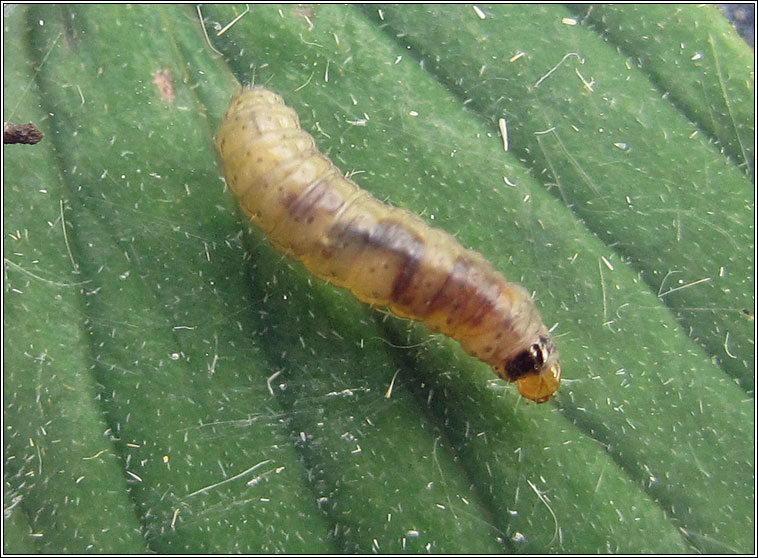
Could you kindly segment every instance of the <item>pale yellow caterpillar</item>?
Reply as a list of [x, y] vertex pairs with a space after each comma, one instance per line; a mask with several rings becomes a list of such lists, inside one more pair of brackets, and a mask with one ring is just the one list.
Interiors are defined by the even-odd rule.
[[403, 209], [385, 205], [345, 177], [315, 146], [313, 137], [301, 129], [296, 112], [285, 105], [281, 97], [262, 87], [248, 87], [232, 99], [215, 141], [228, 186], [238, 197], [242, 209], [279, 249], [303, 262], [312, 273], [328, 282], [348, 289], [359, 299], [374, 306], [387, 307], [398, 316], [424, 322], [429, 327], [458, 341], [467, 353], [492, 366], [495, 373], [507, 381], [516, 382], [521, 395], [537, 402], [547, 401], [559, 387], [561, 372], [555, 345], [527, 290], [508, 281], [479, 253], [463, 248], [452, 235], [427, 225], [421, 218]]

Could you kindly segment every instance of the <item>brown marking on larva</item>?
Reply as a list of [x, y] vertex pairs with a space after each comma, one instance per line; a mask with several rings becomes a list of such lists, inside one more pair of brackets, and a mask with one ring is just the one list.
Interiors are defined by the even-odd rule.
[[389, 301], [408, 307], [413, 304], [413, 295], [408, 292], [419, 269], [424, 256], [424, 241], [406, 228], [403, 224], [393, 220], [385, 220], [378, 223], [368, 236], [367, 243], [367, 249], [372, 249], [379, 252], [388, 252], [401, 261], [400, 270], [393, 282]]
[[152, 73], [153, 80], [152, 83], [156, 85], [160, 95], [163, 100], [173, 104], [175, 97], [175, 93], [170, 70], [168, 69], [159, 69]]
[[548, 400], [558, 388], [561, 372], [554, 343], [527, 290], [509, 282], [478, 253], [463, 248], [452, 235], [429, 227], [422, 219], [404, 210], [388, 207], [359, 188], [316, 149], [314, 139], [300, 128], [296, 113], [276, 94], [261, 87], [248, 88], [233, 99], [216, 139], [230, 189], [238, 195], [243, 209], [267, 234], [273, 244], [303, 262], [316, 276], [351, 290], [356, 297], [371, 304], [388, 307], [395, 315], [425, 322], [432, 329], [456, 339], [468, 353], [489, 364], [500, 378], [516, 382], [521, 395], [539, 403]]
[[[484, 319], [493, 309], [499, 292], [496, 285], [490, 285], [487, 276], [479, 277], [480, 281], [476, 282], [472, 276], [475, 271], [472, 260], [464, 256], [456, 259], [452, 268], [442, 287], [429, 304], [429, 312], [442, 312], [449, 308], [447, 323], [451, 329], [462, 327], [475, 327], [481, 324]], [[486, 288], [481, 288], [483, 282]]]
[[[285, 208], [289, 209], [292, 205], [294, 203], [298, 200], [300, 196], [296, 193], [290, 192], [288, 191], [283, 194], [282, 198], [282, 203]], [[291, 210], [290, 213], [294, 216]]]
[[329, 181], [334, 178], [334, 174], [327, 169], [327, 172], [312, 180], [299, 191], [286, 191], [282, 196], [282, 203], [291, 219], [295, 223], [302, 223], [310, 226], [319, 215], [330, 214], [339, 211], [343, 204], [343, 200], [337, 196], [334, 196]]
[[426, 314], [430, 314], [440, 312], [450, 307], [452, 300], [451, 294], [455, 292], [456, 288], [454, 279], [455, 269], [452, 269], [446, 276], [440, 288], [426, 303]]
[[313, 221], [315, 208], [320, 202], [325, 201], [324, 197], [329, 195], [329, 187], [328, 182], [322, 178], [308, 186], [305, 191], [296, 196], [292, 203], [287, 206], [289, 213], [296, 222]]
[[402, 268], [401, 272], [397, 275], [393, 284], [390, 300], [403, 307], [410, 307], [413, 302], [413, 296], [407, 293], [412, 282], [420, 267], [421, 259], [420, 255], [410, 253], [405, 255], [406, 261]]
[[348, 246], [352, 246], [355, 251], [362, 251], [369, 242], [369, 232], [365, 230], [355, 227], [352, 222], [345, 224], [336, 221], [327, 231], [326, 234], [327, 244], [330, 248], [325, 248], [322, 252], [326, 257], [331, 257], [335, 250]]

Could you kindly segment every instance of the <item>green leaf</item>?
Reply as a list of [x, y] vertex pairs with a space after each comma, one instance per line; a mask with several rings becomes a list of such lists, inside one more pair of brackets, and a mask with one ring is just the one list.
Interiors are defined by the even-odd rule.
[[663, 5], [628, 5], [623, 7], [608, 5], [594, 5], [587, 7], [576, 4], [570, 7], [575, 13], [593, 26], [625, 55], [630, 63], [641, 68], [660, 91], [716, 145], [752, 178], [754, 174], [754, 56], [719, 10], [710, 7], [706, 9], [681, 6], [673, 8]]
[[[316, 553], [359, 552], [533, 553], [754, 552], [753, 197], [751, 144], [753, 120], [752, 70], [735, 62], [751, 56], [710, 7], [680, 7], [442, 6], [202, 6], [42, 5], [5, 7], [6, 121], [34, 121], [46, 134], [40, 145], [5, 147], [4, 216], [5, 289], [4, 404], [5, 552]], [[281, 93], [335, 164], [379, 198], [410, 209], [480, 251], [511, 279], [535, 291], [543, 317], [556, 331], [566, 381], [551, 404], [531, 405], [450, 340], [361, 304], [347, 292], [324, 284], [268, 246], [263, 234], [247, 225], [219, 177], [212, 139], [231, 95], [251, 79]], [[633, 17], [662, 38], [642, 43], [623, 21]], [[679, 43], [712, 46], [697, 59]], [[689, 95], [686, 83], [702, 83], [702, 95]]]

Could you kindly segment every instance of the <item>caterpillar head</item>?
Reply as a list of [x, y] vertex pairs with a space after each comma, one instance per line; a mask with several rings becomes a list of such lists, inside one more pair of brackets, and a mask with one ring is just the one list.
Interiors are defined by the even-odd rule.
[[538, 403], [542, 403], [548, 400], [555, 393], [559, 386], [561, 377], [561, 371], [557, 352], [552, 339], [549, 335], [540, 337], [538, 341], [508, 360], [505, 364], [505, 369], [508, 380], [515, 381], [521, 395]]

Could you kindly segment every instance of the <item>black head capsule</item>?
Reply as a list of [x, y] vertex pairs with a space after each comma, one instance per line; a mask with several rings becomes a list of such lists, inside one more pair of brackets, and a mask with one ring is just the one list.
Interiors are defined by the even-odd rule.
[[510, 381], [515, 381], [521, 395], [538, 403], [546, 402], [556, 391], [560, 385], [561, 371], [557, 351], [551, 336], [541, 336], [538, 341], [508, 360], [505, 365], [506, 374]]

